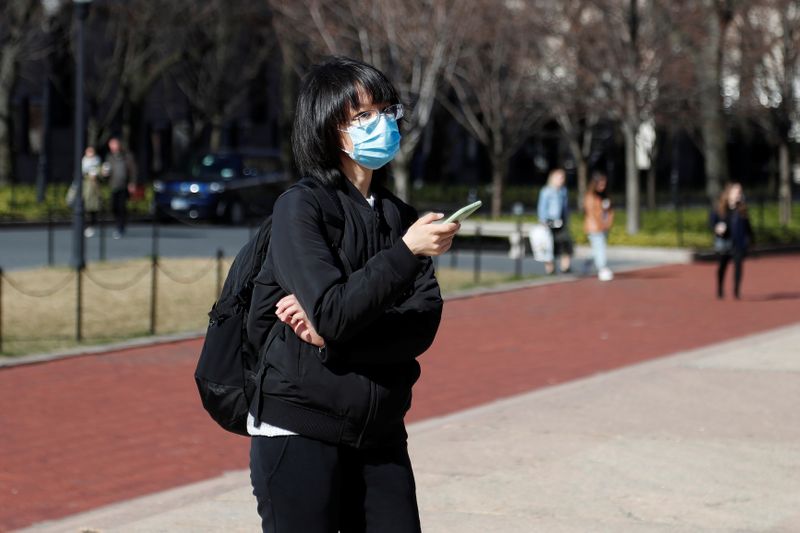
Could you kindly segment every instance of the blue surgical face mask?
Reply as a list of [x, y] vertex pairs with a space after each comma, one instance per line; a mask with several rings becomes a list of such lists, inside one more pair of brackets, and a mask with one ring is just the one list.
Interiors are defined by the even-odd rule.
[[353, 146], [352, 152], [346, 152], [355, 162], [364, 167], [374, 170], [382, 167], [393, 159], [399, 149], [401, 136], [395, 119], [388, 117], [384, 114], [380, 114], [376, 120], [365, 126], [351, 126], [345, 130], [350, 136]]

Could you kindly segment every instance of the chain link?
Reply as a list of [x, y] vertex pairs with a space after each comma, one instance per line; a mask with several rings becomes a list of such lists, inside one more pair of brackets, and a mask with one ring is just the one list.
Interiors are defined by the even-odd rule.
[[64, 289], [75, 276], [75, 272], [69, 272], [61, 281], [52, 288], [45, 290], [32, 290], [24, 288], [5, 273], [4, 272], [0, 278], [5, 280], [14, 290], [25, 296], [35, 298], [43, 298], [51, 296]]
[[191, 284], [196, 282], [210, 273], [215, 267], [217, 260], [213, 259], [205, 269], [201, 271], [201, 273], [189, 278], [183, 278], [164, 269], [161, 263], [157, 264], [158, 270], [166, 276], [166, 277], [174, 282], [181, 284]]
[[137, 283], [151, 270], [150, 265], [146, 265], [140, 272], [133, 276], [131, 280], [125, 283], [111, 283], [97, 280], [88, 269], [85, 270], [86, 278], [102, 289], [113, 291], [121, 291], [126, 290], [132, 287]]

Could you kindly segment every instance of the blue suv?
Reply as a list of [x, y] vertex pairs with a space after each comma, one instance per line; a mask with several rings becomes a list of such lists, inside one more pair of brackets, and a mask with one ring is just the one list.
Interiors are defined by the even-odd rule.
[[206, 153], [195, 159], [184, 173], [173, 173], [153, 182], [154, 196], [154, 215], [163, 221], [171, 218], [199, 220], [224, 220], [236, 225], [242, 224], [250, 215], [264, 216], [270, 214], [275, 200], [289, 185], [288, 177], [283, 168], [279, 150], [263, 151]]

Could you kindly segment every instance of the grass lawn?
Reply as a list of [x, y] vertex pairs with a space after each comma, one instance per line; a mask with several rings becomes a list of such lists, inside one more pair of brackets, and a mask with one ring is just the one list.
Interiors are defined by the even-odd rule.
[[[68, 184], [52, 184], [48, 186], [44, 202], [37, 202], [35, 186], [28, 185], [17, 185], [13, 187], [0, 187], [0, 221], [8, 222], [13, 221], [46, 221], [49, 214], [55, 220], [65, 220], [71, 218], [72, 212], [66, 203]], [[128, 210], [131, 215], [145, 215], [149, 213], [152, 200], [152, 188], [145, 187], [145, 199], [128, 201]], [[108, 211], [110, 204], [110, 193], [107, 186], [103, 188], [103, 204]]]
[[[709, 212], [706, 208], [692, 207], [681, 210], [681, 220], [676, 211], [669, 209], [662, 209], [651, 211], [643, 210], [641, 216], [641, 231], [635, 235], [628, 235], [626, 231], [626, 214], [623, 208], [618, 208], [615, 212], [615, 223], [609, 236], [609, 245], [672, 247], [682, 247], [698, 249], [711, 248], [713, 239], [708, 223]], [[750, 206], [749, 214], [756, 236], [756, 244], [783, 244], [800, 242], [800, 205], [794, 204], [791, 224], [785, 229], [778, 224], [778, 210], [776, 204], [765, 204], [763, 212], [759, 205]], [[575, 212], [570, 219], [570, 230], [576, 244], [586, 244], [588, 240], [583, 231], [583, 216]], [[527, 216], [523, 218], [527, 222], [536, 222], [535, 216]], [[679, 221], [682, 225], [682, 242], [680, 242], [678, 233]], [[501, 220], [517, 220], [512, 217], [502, 217]]]
[[[59, 350], [80, 345], [76, 340], [77, 274], [68, 268], [42, 268], [4, 274], [2, 285], [2, 355], [11, 356]], [[82, 278], [83, 309], [82, 326], [83, 345], [99, 344], [149, 335], [151, 304], [151, 265], [148, 259], [89, 264]], [[215, 299], [217, 287], [217, 267], [215, 259], [161, 259], [157, 277], [156, 334], [203, 331], [207, 324], [207, 313]], [[475, 286], [472, 272], [442, 268], [436, 273], [444, 293]], [[494, 285], [511, 279], [508, 275], [482, 271], [480, 286]], [[223, 259], [222, 274], [226, 274], [232, 258]]]

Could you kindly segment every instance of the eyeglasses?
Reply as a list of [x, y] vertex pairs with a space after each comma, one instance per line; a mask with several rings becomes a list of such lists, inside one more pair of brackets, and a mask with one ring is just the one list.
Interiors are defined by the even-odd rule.
[[402, 118], [404, 113], [404, 109], [402, 104], [395, 104], [387, 107], [381, 111], [373, 110], [369, 110], [361, 112], [351, 119], [350, 124], [354, 126], [363, 127], [370, 125], [378, 119], [380, 115], [384, 115], [388, 118], [396, 121]]

